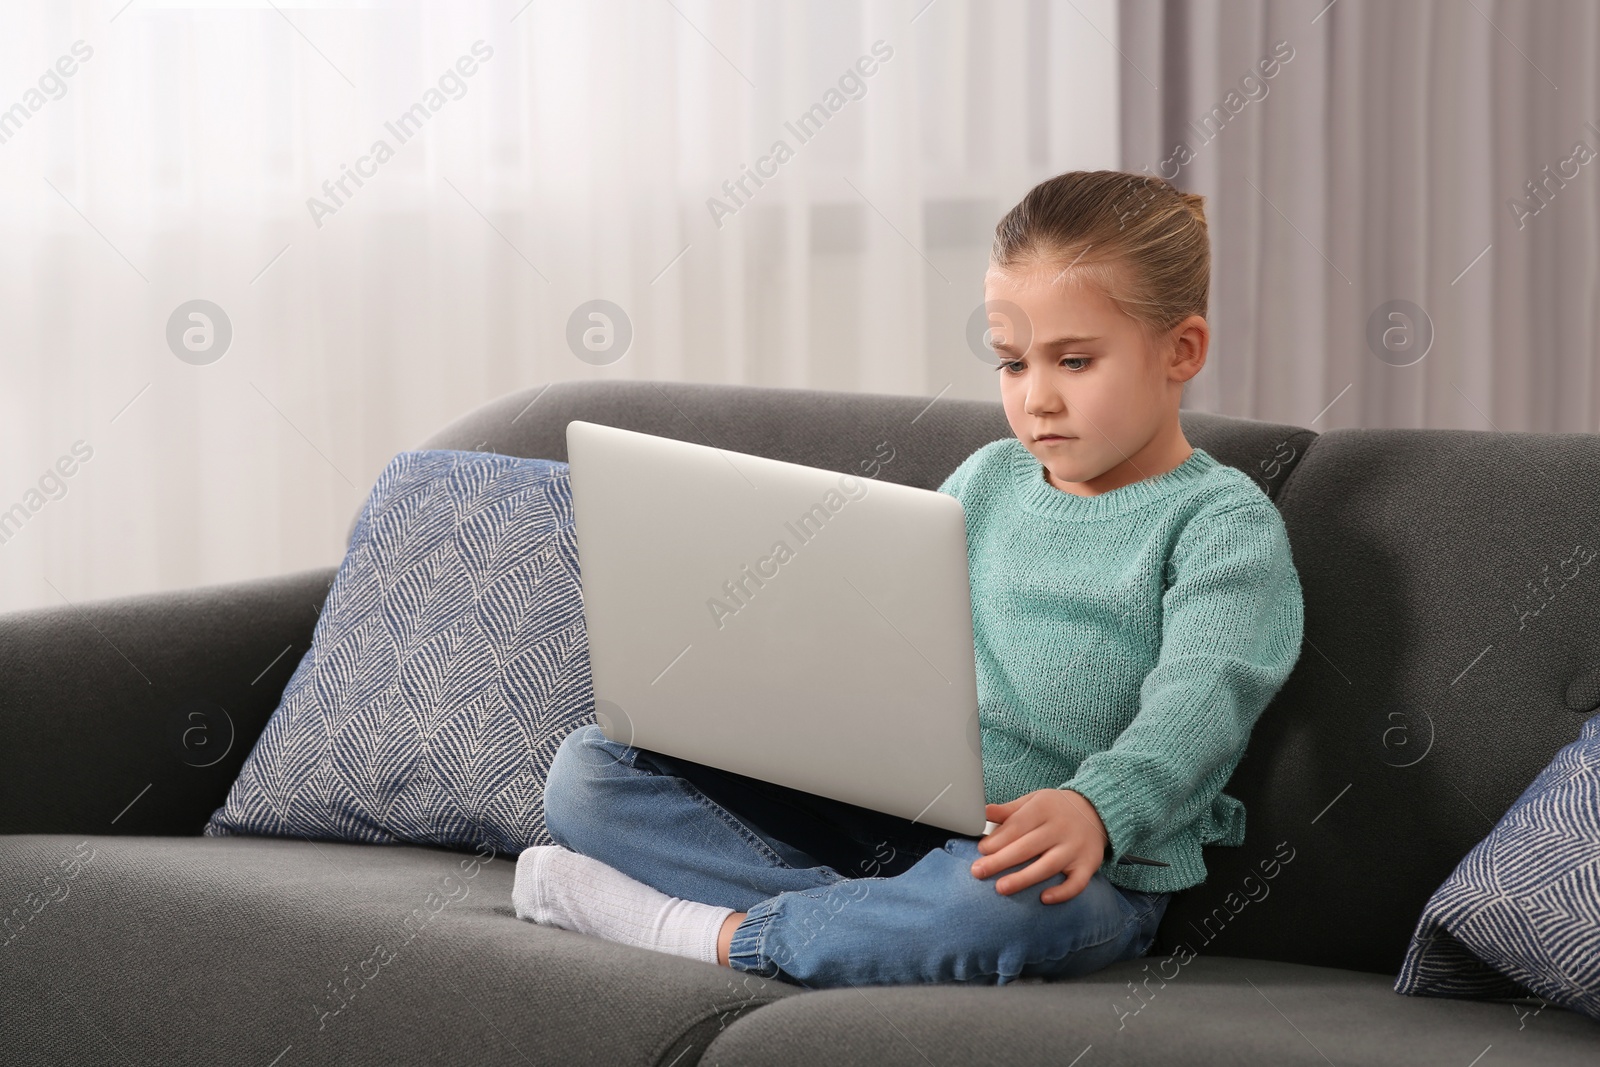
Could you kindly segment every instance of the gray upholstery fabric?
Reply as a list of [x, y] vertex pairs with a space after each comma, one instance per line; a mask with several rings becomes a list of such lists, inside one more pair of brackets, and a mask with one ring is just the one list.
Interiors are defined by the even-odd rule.
[[[1561, 566], [1577, 546], [1600, 549], [1600, 435], [1496, 434], [1464, 431], [1338, 430], [1318, 436], [1278, 497], [1306, 600], [1305, 639], [1297, 668], [1260, 720], [1227, 789], [1247, 807], [1246, 842], [1241, 848], [1207, 848], [1208, 882], [1173, 898], [1155, 946], [1169, 954], [1180, 940], [1201, 953], [1293, 961], [1396, 975], [1425, 901], [1562, 746], [1574, 740], [1592, 708], [1567, 705], [1573, 683], [1600, 668], [1600, 563]], [[1268, 883], [1259, 878], [1258, 863], [1286, 840], [1296, 857]]]
[[[566, 459], [565, 425], [577, 419], [934, 490], [963, 459], [983, 444], [1012, 435], [999, 402], [813, 390], [646, 381], [572, 381], [534, 387], [487, 404], [437, 432], [417, 447], [489, 451], [529, 458]], [[1313, 433], [1297, 427], [1184, 411], [1181, 421], [1191, 442], [1252, 476], [1269, 495], [1275, 494]], [[881, 452], [894, 457], [879, 468], [867, 467]]]
[[[873, 459], [879, 442], [888, 442], [895, 454], [878, 476], [899, 483], [934, 490], [959, 463], [984, 443], [1013, 435], [999, 402], [913, 396], [650, 381], [578, 381], [531, 388], [486, 405], [439, 431], [418, 447], [486, 450], [521, 456], [566, 460], [566, 422], [579, 419], [842, 472], [872, 475], [861, 464]], [[1315, 437], [1310, 431], [1279, 424], [1186, 411], [1180, 417], [1190, 441], [1249, 474], [1273, 494], [1295, 459], [1295, 444]]]
[[[459, 865], [474, 854], [420, 847], [351, 845], [257, 838], [164, 838], [28, 835], [0, 838], [0, 903], [16, 906], [83, 839], [94, 853], [59, 897], [26, 920], [16, 915], [0, 950], [0, 1059], [9, 1067], [77, 1064], [260, 1065], [528, 1064], [694, 1064], [719, 1029], [770, 1000], [804, 993], [786, 984], [745, 978], [711, 964], [626, 947], [515, 919], [510, 900], [515, 860], [503, 855], [479, 866], [471, 878]], [[350, 991], [335, 1000], [329, 985]]]
[[989, 987], [868, 987], [810, 992], [763, 1007], [717, 1038], [701, 1062], [704, 1067], [790, 1067], [846, 1063], [885, 1067], [970, 1064], [1160, 1067], [1322, 1067], [1359, 1064], [1374, 1067], [1462, 1067], [1501, 1064], [1592, 1067], [1600, 1050], [1600, 1024], [1575, 1013], [1510, 1001], [1476, 1002], [1398, 996], [1383, 976], [1267, 961], [1198, 956], [1185, 963], [1149, 956], [1070, 981]]
[[10, 613], [0, 618], [0, 833], [197, 834], [223, 799], [305, 651], [335, 571], [331, 566], [279, 577]]

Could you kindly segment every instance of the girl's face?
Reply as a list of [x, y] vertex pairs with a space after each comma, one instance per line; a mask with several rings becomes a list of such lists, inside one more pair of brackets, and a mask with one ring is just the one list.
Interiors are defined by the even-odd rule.
[[1203, 367], [1209, 330], [1203, 316], [1191, 316], [1172, 330], [1162, 347], [1150, 344], [1139, 324], [1096, 289], [1055, 265], [1013, 272], [990, 270], [985, 280], [985, 298], [990, 308], [991, 331], [1004, 410], [1013, 432], [1046, 469], [1052, 486], [1082, 495], [1095, 495], [1170, 470], [1188, 457], [1190, 450], [1177, 421], [1182, 385]]

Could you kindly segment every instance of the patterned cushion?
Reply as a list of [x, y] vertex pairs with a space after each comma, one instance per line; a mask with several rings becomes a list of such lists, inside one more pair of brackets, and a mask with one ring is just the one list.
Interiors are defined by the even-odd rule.
[[306, 652], [226, 799], [202, 831], [207, 836], [246, 834], [471, 848], [487, 845], [509, 855], [552, 841], [544, 825], [542, 786], [559, 741], [580, 725], [595, 721], [567, 464], [466, 451], [428, 450], [399, 453], [380, 474], [361, 514]]
[[1577, 740], [1563, 747], [1518, 798], [1487, 837], [1472, 849], [1427, 902], [1394, 987], [1398, 993], [1462, 997], [1514, 997], [1534, 994], [1550, 1002], [1600, 1019], [1600, 714], [1587, 719]]

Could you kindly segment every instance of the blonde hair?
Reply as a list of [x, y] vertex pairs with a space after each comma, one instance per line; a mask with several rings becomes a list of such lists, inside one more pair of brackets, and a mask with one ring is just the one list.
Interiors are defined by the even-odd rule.
[[1193, 314], [1204, 317], [1208, 310], [1210, 251], [1203, 196], [1181, 191], [1163, 178], [1120, 171], [1069, 171], [1038, 184], [998, 222], [991, 252], [992, 269], [1008, 272], [1055, 267], [1096, 288], [1138, 322], [1153, 341]]

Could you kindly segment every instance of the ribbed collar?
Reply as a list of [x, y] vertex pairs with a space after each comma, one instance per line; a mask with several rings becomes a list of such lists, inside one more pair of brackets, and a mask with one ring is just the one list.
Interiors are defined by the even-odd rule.
[[1192, 487], [1221, 464], [1202, 448], [1194, 447], [1191, 456], [1172, 470], [1093, 496], [1082, 496], [1056, 488], [1046, 480], [1044, 465], [1015, 437], [1008, 442], [1012, 453], [1012, 470], [1019, 500], [1027, 510], [1050, 517], [1072, 520], [1093, 519], [1125, 513]]

